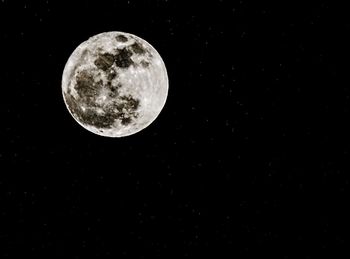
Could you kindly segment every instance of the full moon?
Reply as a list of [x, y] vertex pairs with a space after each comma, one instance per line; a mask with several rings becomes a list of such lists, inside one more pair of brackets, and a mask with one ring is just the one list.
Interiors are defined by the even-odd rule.
[[65, 66], [62, 78], [62, 91], [65, 104], [73, 118], [83, 127], [93, 133], [108, 137], [122, 137], [134, 134], [145, 128], [155, 120], [164, 106], [168, 95], [168, 78], [165, 65], [159, 53], [146, 41], [132, 34], [117, 32], [107, 32], [95, 35], [79, 45], [70, 56]]

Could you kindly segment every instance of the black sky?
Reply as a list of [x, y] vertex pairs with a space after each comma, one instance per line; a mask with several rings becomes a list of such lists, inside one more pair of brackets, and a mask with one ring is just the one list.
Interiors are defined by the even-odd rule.
[[[286, 258], [294, 253], [303, 255], [334, 251], [345, 251], [349, 244], [349, 165], [350, 153], [349, 122], [350, 102], [349, 72], [350, 20], [345, 7], [325, 0], [304, 2], [286, 1], [276, 4], [252, 1], [162, 1], [23, 1], [2, 0], [0, 4], [1, 80], [0, 125], [0, 245], [0, 258], [21, 258], [23, 254], [37, 258], [198, 258], [207, 255], [224, 258], [256, 252], [265, 253], [278, 252]], [[90, 133], [77, 124], [66, 109], [61, 92], [61, 78], [64, 66], [71, 53], [81, 42], [98, 33], [106, 31], [123, 31], [137, 35], [151, 43], [161, 55], [167, 67], [169, 79], [169, 95], [166, 105], [156, 121], [140, 133], [121, 139], [104, 138]]]

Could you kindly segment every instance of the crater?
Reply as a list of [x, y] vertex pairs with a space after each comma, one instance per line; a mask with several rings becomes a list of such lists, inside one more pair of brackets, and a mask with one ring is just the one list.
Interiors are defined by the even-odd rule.
[[79, 71], [76, 77], [76, 84], [74, 87], [81, 98], [91, 98], [95, 96], [97, 94], [102, 82], [94, 82], [94, 79], [92, 75], [86, 71]]
[[110, 92], [108, 93], [109, 97], [114, 98], [115, 98], [119, 95], [118, 90], [122, 85], [121, 83], [118, 83], [116, 86], [111, 84], [109, 81], [107, 85], [108, 87]]
[[115, 70], [111, 69], [108, 73], [107, 78], [109, 81], [113, 80], [117, 75], [117, 74]]
[[84, 112], [80, 113], [80, 117], [83, 122], [89, 125], [94, 126], [98, 128], [111, 128], [117, 117], [116, 115], [112, 113], [98, 114], [96, 110], [94, 109], [89, 108]]
[[144, 60], [143, 59], [140, 63], [142, 66], [142, 67], [146, 68], [149, 67], [150, 63]]
[[131, 119], [130, 117], [126, 117], [121, 119], [121, 124], [125, 126], [126, 125], [130, 124], [132, 120]]
[[121, 100], [123, 100], [125, 104], [124, 108], [125, 107], [128, 110], [133, 111], [137, 110], [137, 109], [139, 106], [140, 101], [139, 100], [134, 98], [130, 95], [126, 96], [121, 96]]
[[146, 51], [140, 43], [136, 42], [131, 45], [130, 46], [130, 47], [135, 54], [139, 54], [140, 55], [145, 53]]
[[128, 49], [124, 48], [119, 50], [118, 51], [114, 58], [115, 58], [115, 62], [116, 66], [120, 67], [121, 68], [126, 68], [133, 64], [133, 62], [131, 58], [132, 54]]
[[65, 99], [67, 106], [68, 106], [70, 111], [75, 115], [79, 114], [80, 108], [77, 104], [77, 102], [73, 96], [69, 94], [65, 93], [64, 94]]
[[119, 119], [121, 124], [125, 126], [126, 125], [130, 124], [133, 120], [134, 119], [138, 118], [138, 113], [136, 112], [140, 102], [138, 99], [134, 98], [130, 95], [126, 96], [125, 95], [123, 96], [119, 96], [117, 100], [109, 107], [109, 110], [113, 110], [115, 114], [117, 119]]
[[94, 64], [100, 69], [104, 71], [107, 71], [113, 64], [114, 60], [114, 56], [112, 54], [108, 53], [103, 53], [105, 54], [100, 54], [96, 60], [95, 60]]
[[126, 36], [122, 35], [119, 35], [114, 38], [119, 42], [124, 42], [128, 41], [128, 38]]

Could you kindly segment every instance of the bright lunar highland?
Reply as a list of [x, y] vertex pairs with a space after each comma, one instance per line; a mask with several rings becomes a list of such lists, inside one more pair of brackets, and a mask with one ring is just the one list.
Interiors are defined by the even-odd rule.
[[62, 92], [65, 103], [70, 113], [77, 122], [86, 129], [98, 135], [110, 137], [121, 137], [131, 135], [144, 129], [156, 119], [164, 106], [168, 93], [168, 78], [165, 65], [159, 53], [146, 41], [132, 34], [121, 32], [106, 32], [94, 36], [79, 45], [70, 56], [65, 66], [62, 78]]

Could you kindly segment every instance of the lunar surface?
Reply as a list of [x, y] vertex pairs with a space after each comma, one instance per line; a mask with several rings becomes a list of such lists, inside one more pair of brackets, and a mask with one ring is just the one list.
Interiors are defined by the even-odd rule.
[[144, 129], [154, 121], [161, 111], [166, 101], [168, 90], [168, 76], [163, 60], [156, 50], [144, 40], [134, 35], [122, 32], [107, 32], [93, 36], [78, 46], [71, 55], [65, 66], [62, 79], [62, 90], [65, 103], [70, 113], [77, 122], [86, 129], [98, 135], [110, 137], [121, 137], [131, 135]]

